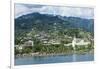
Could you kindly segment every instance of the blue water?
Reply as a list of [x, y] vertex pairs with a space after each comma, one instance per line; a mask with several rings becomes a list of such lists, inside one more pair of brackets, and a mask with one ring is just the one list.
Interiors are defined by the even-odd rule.
[[93, 54], [89, 54], [79, 55], [74, 54], [72, 55], [66, 55], [56, 56], [58, 55], [54, 56], [37, 56], [25, 57], [21, 57], [15, 58], [15, 65], [29, 65], [38, 64], [42, 64], [55, 63], [59, 63], [70, 62], [74, 62], [87, 61], [93, 61], [94, 59], [94, 55]]

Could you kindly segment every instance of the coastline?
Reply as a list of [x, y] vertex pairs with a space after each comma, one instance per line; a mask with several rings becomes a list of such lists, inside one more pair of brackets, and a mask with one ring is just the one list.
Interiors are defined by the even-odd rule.
[[86, 52], [74, 51], [73, 51], [69, 53], [70, 52], [64, 53], [38, 53], [40, 52], [26, 54], [21, 54], [15, 55], [15, 58], [21, 57], [25, 57], [38, 56], [55, 56], [68, 55], [77, 54], [78, 55], [82, 54], [80, 55], [84, 54], [82, 55], [87, 54], [94, 54], [94, 50], [93, 50]]

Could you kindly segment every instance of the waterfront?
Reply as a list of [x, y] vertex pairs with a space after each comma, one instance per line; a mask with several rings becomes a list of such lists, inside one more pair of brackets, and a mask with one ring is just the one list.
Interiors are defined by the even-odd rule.
[[28, 56], [24, 57], [19, 57], [15, 58], [15, 65], [28, 65], [41, 64], [55, 63], [63, 63], [67, 62], [65, 63], [70, 62], [75, 62], [88, 61], [93, 61], [94, 59], [94, 55], [92, 54], [74, 54], [72, 55], [62, 55], [48, 56], [34, 56], [26, 57]]

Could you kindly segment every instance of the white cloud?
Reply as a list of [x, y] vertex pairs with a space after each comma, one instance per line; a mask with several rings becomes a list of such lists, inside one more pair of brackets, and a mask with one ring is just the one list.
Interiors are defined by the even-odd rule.
[[[94, 13], [94, 12], [92, 8], [74, 8], [75, 7], [39, 6], [39, 5], [32, 5], [32, 6], [30, 5], [29, 7], [27, 4], [15, 4], [15, 17], [18, 17], [22, 15], [24, 15], [29, 13], [38, 12], [42, 14], [54, 14], [54, 15], [62, 15], [62, 16], [73, 16], [73, 17], [82, 17], [82, 18], [93, 18], [94, 15], [93, 13]], [[31, 7], [30, 6], [31, 6]], [[33, 6], [33, 7], [32, 7]], [[37, 6], [37, 7], [36, 7]]]
[[22, 15], [26, 13], [26, 11], [27, 13], [29, 9], [26, 7], [22, 5], [18, 5], [20, 4], [16, 5], [15, 6], [15, 17], [21, 16]]

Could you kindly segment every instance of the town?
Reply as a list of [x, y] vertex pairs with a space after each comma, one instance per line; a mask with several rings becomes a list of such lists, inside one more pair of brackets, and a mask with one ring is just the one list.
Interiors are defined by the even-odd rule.
[[[34, 32], [33, 28], [32, 31], [28, 33], [27, 34], [25, 37], [21, 37], [20, 36], [18, 45], [15, 45], [15, 53], [16, 55], [25, 54], [23, 55], [27, 54], [25, 55], [30, 54], [34, 56], [35, 55], [43, 54], [41, 55], [51, 54], [55, 55], [56, 54], [65, 54], [72, 53], [75, 47], [75, 51], [77, 50], [79, 54], [79, 52], [83, 53], [87, 52], [86, 53], [92, 50], [93, 48], [93, 40], [94, 42], [92, 35], [91, 37], [90, 33], [77, 30], [79, 29], [72, 29], [76, 31], [76, 30], [80, 32], [76, 32], [78, 33], [75, 32], [74, 34], [75, 36], [69, 36], [68, 33], [67, 35], [68, 31], [72, 31], [71, 30], [68, 30], [67, 33], [64, 34], [59, 34], [59, 31], [55, 30], [53, 30], [55, 31], [51, 33], [47, 33], [44, 31], [39, 32], [38, 34], [34, 33]], [[78, 36], [77, 38], [76, 35], [75, 34], [79, 35]], [[72, 32], [70, 33], [73, 34]]]

